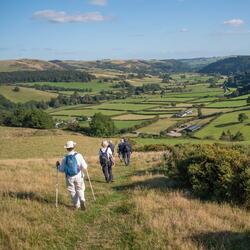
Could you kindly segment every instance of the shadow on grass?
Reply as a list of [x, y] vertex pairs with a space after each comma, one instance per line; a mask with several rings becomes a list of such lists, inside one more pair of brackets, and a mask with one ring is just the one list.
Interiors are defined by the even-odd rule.
[[[22, 200], [27, 200], [34, 201], [45, 204], [55, 204], [55, 198], [53, 197], [44, 197], [39, 194], [38, 194], [34, 192], [15, 192], [9, 191], [11, 192], [4, 192], [0, 195], [3, 197], [6, 198], [12, 198]], [[59, 198], [58, 205], [62, 205], [66, 207], [70, 208], [73, 206], [69, 206], [69, 205], [62, 202], [60, 202], [60, 196]]]
[[222, 231], [220, 232], [210, 232], [198, 234], [192, 236], [191, 239], [195, 241], [205, 249], [209, 250], [212, 249], [218, 249], [239, 250], [245, 250], [249, 249], [250, 245], [250, 231], [243, 232], [239, 233], [239, 232]]
[[140, 188], [147, 189], [155, 189], [163, 191], [166, 190], [171, 189], [176, 187], [176, 183], [166, 177], [162, 176], [158, 177], [153, 177], [153, 178], [141, 181], [134, 182], [130, 184], [117, 186], [113, 187], [114, 189], [118, 191], [122, 191], [132, 189], [136, 189]]
[[229, 122], [231, 123], [227, 123], [216, 125], [215, 127], [219, 128], [228, 127], [226, 126], [231, 126], [236, 125], [241, 123], [237, 122]]
[[140, 170], [135, 173], [136, 176], [141, 176], [150, 175], [148, 174], [153, 175], [164, 175], [166, 174], [166, 170], [158, 168], [152, 168], [150, 169], [144, 170]]

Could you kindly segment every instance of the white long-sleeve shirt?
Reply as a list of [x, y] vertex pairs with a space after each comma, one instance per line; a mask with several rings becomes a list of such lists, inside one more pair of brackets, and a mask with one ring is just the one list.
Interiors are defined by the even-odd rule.
[[[72, 155], [77, 154], [75, 155], [77, 162], [77, 163], [81, 170], [83, 169], [87, 169], [87, 167], [88, 167], [86, 162], [81, 154], [76, 152], [76, 150], [75, 152], [74, 150], [70, 152], [66, 155]], [[65, 156], [62, 161], [58, 168], [60, 172], [65, 172], [66, 162], [66, 156]], [[84, 173], [81, 171], [76, 175], [81, 175], [81, 173], [84, 178]]]

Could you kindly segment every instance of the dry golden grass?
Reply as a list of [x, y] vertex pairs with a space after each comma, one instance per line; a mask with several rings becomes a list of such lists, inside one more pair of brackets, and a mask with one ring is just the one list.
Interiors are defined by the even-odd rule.
[[[115, 182], [111, 184], [106, 184], [99, 166], [96, 154], [100, 140], [59, 131], [40, 131], [25, 129], [14, 129], [0, 128], [2, 144], [6, 146], [0, 154], [0, 249], [161, 249], [248, 249], [246, 232], [249, 232], [250, 224], [249, 212], [243, 209], [226, 204], [220, 204], [209, 202], [203, 202], [191, 197], [189, 193], [170, 188], [171, 184], [167, 178], [161, 174], [157, 167], [161, 162], [162, 152], [132, 153], [132, 167], [124, 167], [118, 160], [114, 170]], [[90, 192], [89, 183], [85, 180], [86, 188], [87, 212], [73, 210], [66, 188], [63, 173], [59, 177], [59, 208], [55, 209], [55, 195], [56, 173], [54, 166], [56, 160], [62, 157], [64, 151], [62, 147], [66, 139], [71, 137], [80, 143], [80, 151], [85, 150], [86, 159], [89, 165], [89, 171], [98, 201], [94, 203]], [[11, 144], [3, 144], [10, 138]], [[52, 140], [58, 141], [58, 145], [52, 142]], [[42, 140], [48, 144], [41, 144]]]
[[[238, 240], [250, 227], [250, 218], [248, 212], [225, 204], [220, 205], [216, 203], [206, 202], [202, 202], [196, 199], [192, 199], [182, 192], [168, 190], [166, 186], [166, 181], [164, 176], [144, 176], [133, 179], [141, 183], [138, 188], [132, 191], [133, 201], [136, 205], [137, 218], [144, 218], [135, 227], [139, 230], [148, 230], [154, 233], [154, 237], [147, 242], [149, 248], [160, 249], [212, 249], [212, 243], [213, 238], [217, 240], [214, 245], [214, 249], [228, 249], [224, 247], [227, 241], [232, 234], [238, 234]], [[242, 246], [236, 249], [247, 249]], [[234, 249], [233, 246], [229, 249]], [[243, 244], [246, 247], [246, 243]]]

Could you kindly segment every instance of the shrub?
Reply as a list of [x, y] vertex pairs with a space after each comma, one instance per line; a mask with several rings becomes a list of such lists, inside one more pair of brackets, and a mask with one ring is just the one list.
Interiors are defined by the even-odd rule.
[[250, 163], [249, 152], [244, 153], [244, 149], [239, 146], [233, 147], [218, 145], [180, 145], [169, 149], [169, 153], [165, 157], [165, 168], [168, 176], [174, 179], [181, 187], [190, 188], [193, 192], [195, 194], [202, 198], [220, 201], [225, 201], [243, 204], [250, 206]]
[[27, 109], [19, 108], [8, 114], [3, 121], [3, 124], [7, 126], [20, 127], [24, 127], [42, 129], [49, 129], [54, 127], [54, 123], [52, 117], [48, 114], [41, 110], [37, 109]]
[[104, 137], [107, 136], [111, 136], [115, 134], [117, 130], [114, 124], [114, 121], [108, 116], [104, 115], [101, 113], [96, 113], [93, 117], [90, 123], [90, 131], [91, 135], [96, 136]]

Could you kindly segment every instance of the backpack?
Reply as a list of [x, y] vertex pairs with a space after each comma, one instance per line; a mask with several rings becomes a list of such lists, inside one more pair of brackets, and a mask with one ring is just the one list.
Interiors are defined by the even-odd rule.
[[123, 149], [123, 151], [127, 153], [128, 152], [130, 152], [130, 145], [127, 143], [125, 143]]
[[77, 175], [80, 171], [80, 167], [79, 167], [75, 156], [76, 156], [77, 153], [73, 154], [75, 155], [67, 155], [66, 157], [65, 166], [66, 164], [65, 171], [66, 176], [70, 176], [71, 177]]
[[103, 166], [103, 167], [107, 165], [108, 165], [109, 161], [108, 152], [107, 154], [108, 148], [107, 146], [107, 148], [104, 153], [100, 148], [100, 154], [99, 158], [101, 166]]

